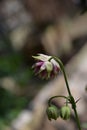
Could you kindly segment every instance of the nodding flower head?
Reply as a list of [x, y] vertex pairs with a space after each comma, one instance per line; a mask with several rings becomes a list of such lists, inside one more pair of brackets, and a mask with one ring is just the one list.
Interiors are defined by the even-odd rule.
[[55, 77], [58, 73], [60, 69], [59, 64], [50, 56], [42, 54], [38, 54], [37, 56], [32, 56], [36, 61], [36, 63], [31, 67], [33, 68], [36, 75], [40, 75], [38, 76], [41, 77], [43, 79], [47, 79]]

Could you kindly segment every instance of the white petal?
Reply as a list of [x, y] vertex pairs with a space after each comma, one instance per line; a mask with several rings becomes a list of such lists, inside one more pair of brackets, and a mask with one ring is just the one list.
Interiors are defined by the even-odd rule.
[[47, 55], [42, 54], [38, 54], [40, 58], [40, 60], [45, 61], [47, 61], [52, 57]]
[[59, 64], [53, 59], [52, 58], [51, 63], [53, 63], [53, 65], [58, 67], [59, 68], [60, 68]]

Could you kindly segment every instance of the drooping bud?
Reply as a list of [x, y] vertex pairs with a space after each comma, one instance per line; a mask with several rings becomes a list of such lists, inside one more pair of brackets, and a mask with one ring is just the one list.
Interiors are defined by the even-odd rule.
[[46, 111], [47, 115], [49, 120], [53, 119], [56, 120], [59, 116], [59, 112], [58, 108], [54, 105], [52, 105], [48, 107]]
[[62, 119], [66, 120], [70, 118], [71, 110], [70, 112], [70, 107], [68, 106], [63, 106], [60, 111], [60, 115]]

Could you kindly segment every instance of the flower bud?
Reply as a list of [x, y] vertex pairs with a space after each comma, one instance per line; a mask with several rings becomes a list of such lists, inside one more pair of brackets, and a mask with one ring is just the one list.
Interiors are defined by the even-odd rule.
[[70, 108], [69, 106], [63, 106], [60, 111], [60, 115], [62, 119], [66, 120], [70, 118], [70, 113], [71, 115]]
[[56, 120], [59, 116], [59, 112], [58, 108], [54, 105], [52, 105], [48, 107], [46, 111], [47, 115], [49, 120], [53, 119]]

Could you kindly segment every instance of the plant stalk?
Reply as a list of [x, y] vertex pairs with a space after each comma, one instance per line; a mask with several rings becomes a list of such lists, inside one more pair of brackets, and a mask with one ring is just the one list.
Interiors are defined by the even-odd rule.
[[56, 60], [58, 63], [62, 71], [65, 81], [67, 89], [71, 103], [72, 104], [72, 108], [74, 111], [75, 116], [78, 128], [80, 129], [78, 130], [82, 130], [81, 127], [78, 115], [76, 108], [76, 104], [74, 99], [71, 93], [68, 82], [66, 74], [63, 63], [62, 64], [61, 60], [54, 56], [51, 57]]

